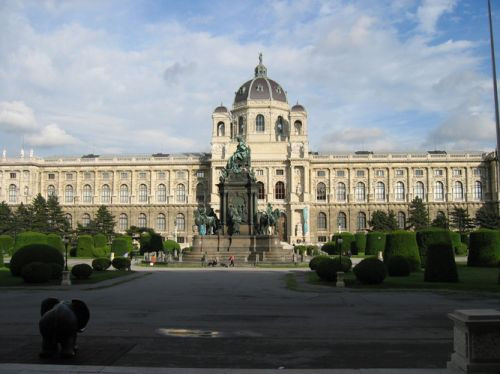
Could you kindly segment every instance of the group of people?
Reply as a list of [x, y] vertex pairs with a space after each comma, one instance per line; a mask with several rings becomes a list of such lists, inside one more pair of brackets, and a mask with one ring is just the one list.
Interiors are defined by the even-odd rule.
[[[219, 265], [219, 263], [217, 259], [213, 259], [209, 261], [208, 260], [206, 252], [202, 257], [201, 260], [202, 266], [206, 266], [213, 267]], [[231, 254], [228, 259], [229, 264], [221, 263], [220, 264], [220, 266], [228, 267], [234, 267], [235, 263], [235, 257]]]

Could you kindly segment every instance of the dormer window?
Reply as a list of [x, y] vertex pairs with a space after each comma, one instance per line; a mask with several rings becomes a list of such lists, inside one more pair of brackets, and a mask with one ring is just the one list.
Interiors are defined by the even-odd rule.
[[278, 94], [281, 94], [282, 92], [282, 91], [281, 87], [277, 86], [276, 89], [275, 89]]
[[262, 84], [258, 84], [256, 87], [256, 91], [259, 92], [263, 92], [264, 90], [264, 88]]
[[244, 94], [246, 92], [246, 88], [247, 87], [243, 86], [239, 89], [239, 94]]

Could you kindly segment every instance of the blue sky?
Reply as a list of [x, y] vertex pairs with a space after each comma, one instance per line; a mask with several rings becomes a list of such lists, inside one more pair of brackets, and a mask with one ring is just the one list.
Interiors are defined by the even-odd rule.
[[[24, 1], [0, 0], [0, 147], [5, 148], [10, 156], [18, 154], [22, 144], [39, 155], [99, 153], [137, 153], [209, 151], [212, 109], [221, 102], [231, 107], [235, 92], [241, 84], [252, 77], [259, 51], [263, 53], [269, 76], [280, 83], [287, 91], [290, 104], [300, 101], [308, 111], [311, 150], [331, 152], [352, 152], [361, 149], [379, 151], [401, 151], [439, 149], [456, 150], [494, 150], [495, 136], [486, 0], [443, 0], [345, 1], [337, 0], [267, 1]], [[500, 0], [493, 0], [494, 26], [500, 41]]]

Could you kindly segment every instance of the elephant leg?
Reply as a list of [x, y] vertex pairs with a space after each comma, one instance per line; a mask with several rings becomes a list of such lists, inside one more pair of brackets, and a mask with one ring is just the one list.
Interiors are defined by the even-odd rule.
[[74, 334], [74, 335], [66, 337], [64, 337], [61, 341], [61, 357], [64, 358], [70, 358], [75, 356], [76, 338], [76, 334]]
[[57, 341], [56, 341], [55, 337], [51, 336], [49, 337], [44, 337], [43, 339], [41, 352], [39, 353], [39, 357], [44, 358], [48, 358], [52, 357], [57, 353], [58, 349]]

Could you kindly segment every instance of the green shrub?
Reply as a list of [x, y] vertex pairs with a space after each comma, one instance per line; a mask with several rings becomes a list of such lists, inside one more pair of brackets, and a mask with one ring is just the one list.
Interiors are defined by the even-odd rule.
[[454, 251], [450, 244], [446, 243], [433, 243], [428, 248], [427, 264], [425, 270], [424, 281], [429, 282], [458, 282], [458, 274], [454, 256]]
[[156, 233], [152, 233], [151, 236], [150, 243], [150, 247], [152, 250], [153, 251], [162, 251], [164, 250], [163, 243], [163, 239], [161, 235]]
[[4, 254], [2, 249], [0, 249], [0, 268], [3, 268], [4, 266]]
[[469, 241], [468, 266], [473, 266], [496, 267], [500, 259], [500, 231], [496, 230], [481, 229], [474, 232], [470, 232]]
[[338, 262], [339, 271], [342, 271], [346, 273], [350, 271], [352, 267], [352, 262], [350, 258], [346, 256], [335, 256], [337, 257], [333, 257], [333, 260], [337, 262]]
[[406, 258], [402, 256], [398, 255], [395, 255], [390, 258], [387, 264], [387, 269], [389, 276], [398, 277], [409, 276], [410, 272], [410, 266]]
[[310, 256], [317, 256], [321, 253], [320, 252], [319, 248], [315, 245], [308, 245], [307, 248], [307, 254]]
[[463, 256], [467, 254], [468, 249], [466, 244], [461, 242], [454, 248], [454, 250], [456, 255]]
[[325, 281], [332, 282], [337, 281], [337, 272], [342, 270], [341, 262], [332, 258], [327, 258], [329, 259], [324, 259], [319, 262], [316, 266], [316, 272], [319, 278]]
[[452, 245], [452, 237], [451, 239], [452, 232], [448, 230], [444, 229], [436, 228], [428, 228], [416, 232], [416, 237], [420, 256], [421, 260], [422, 266], [425, 267], [427, 252], [429, 246], [433, 244], [439, 243], [443, 243], [447, 244]]
[[111, 265], [111, 260], [105, 257], [100, 257], [102, 258], [97, 258], [92, 261], [92, 268], [96, 271], [104, 271], [108, 269]]
[[105, 257], [108, 255], [107, 249], [109, 249], [106, 247], [93, 247], [92, 254], [92, 255], [94, 258]]
[[410, 266], [410, 271], [415, 271], [420, 269], [421, 262], [415, 234], [414, 232], [404, 231], [393, 231], [395, 232], [388, 233], [386, 237], [386, 246], [384, 252], [384, 263], [387, 263], [391, 256], [399, 255], [406, 258]]
[[129, 258], [121, 257], [115, 257], [112, 261], [112, 265], [115, 269], [120, 270], [124, 270], [130, 268], [130, 266], [131, 262]]
[[91, 235], [81, 235], [78, 237], [77, 250], [77, 257], [93, 257], [94, 245], [93, 239]]
[[326, 259], [330, 259], [330, 257], [325, 255], [320, 255], [312, 258], [309, 263], [309, 266], [311, 270], [315, 271], [319, 262], [320, 262]]
[[62, 274], [64, 267], [64, 266], [58, 263], [50, 263], [51, 271], [51, 278], [49, 279], [57, 280], [62, 278]]
[[300, 255], [306, 255], [307, 253], [307, 247], [304, 245], [296, 245], [295, 248], [295, 252]]
[[327, 242], [322, 245], [321, 250], [323, 252], [325, 252], [331, 255], [335, 254], [337, 250], [336, 242], [335, 244], [332, 240], [331, 242]]
[[93, 236], [94, 246], [95, 247], [107, 247], [108, 245], [108, 241], [107, 236], [101, 233], [99, 233]]
[[52, 233], [47, 235], [47, 244], [57, 249], [62, 252], [66, 251], [65, 250], [64, 244], [60, 236]]
[[366, 247], [367, 235], [363, 232], [359, 232], [355, 234], [354, 249], [352, 252], [355, 255], [366, 252], [365, 251]]
[[77, 279], [88, 279], [92, 273], [92, 268], [89, 264], [81, 263], [83, 264], [78, 264], [73, 266], [71, 270], [71, 274]]
[[[339, 254], [341, 249], [343, 254], [347, 255], [349, 252], [353, 253], [353, 248], [355, 240], [354, 235], [348, 232], [343, 232], [339, 234], [338, 233], [333, 236], [332, 240], [333, 244], [334, 242], [335, 248], [333, 253], [327, 252], [330, 254]], [[341, 248], [338, 248], [338, 240], [339, 236], [342, 240]]]
[[112, 252], [114, 252], [116, 256], [122, 256], [127, 253], [133, 250], [132, 239], [130, 236], [124, 236], [119, 236], [113, 239], [112, 246], [111, 245]]
[[13, 253], [14, 245], [14, 240], [11, 236], [7, 235], [0, 235], [0, 250], [6, 255], [10, 255]]
[[22, 267], [21, 272], [22, 277], [26, 283], [44, 283], [49, 281], [51, 277], [52, 273], [52, 269], [50, 263], [38, 262], [30, 262]]
[[60, 251], [46, 244], [30, 244], [17, 250], [11, 258], [10, 267], [11, 274], [14, 276], [20, 276], [22, 268], [27, 264], [33, 262], [56, 263], [62, 266], [64, 265], [64, 258]]
[[13, 253], [20, 249], [21, 248], [26, 246], [30, 244], [48, 244], [47, 241], [47, 237], [45, 234], [37, 232], [31, 232], [27, 231], [29, 232], [24, 232], [19, 234], [16, 236], [14, 248]]
[[383, 262], [379, 260], [375, 257], [369, 257], [364, 259], [353, 268], [353, 271], [358, 281], [364, 284], [379, 284], [383, 282], [387, 275], [386, 267]]
[[385, 247], [386, 241], [386, 233], [374, 231], [375, 232], [367, 232], [366, 238], [365, 255], [369, 255], [378, 256], [378, 252], [383, 252]]
[[469, 245], [469, 237], [470, 233], [466, 232], [462, 232], [464, 233], [460, 233], [461, 242], [465, 244], [467, 247], [468, 249]]
[[168, 253], [168, 252], [173, 253], [177, 249], [179, 252], [180, 248], [180, 244], [173, 240], [165, 240], [163, 243], [163, 247], [165, 252]]

